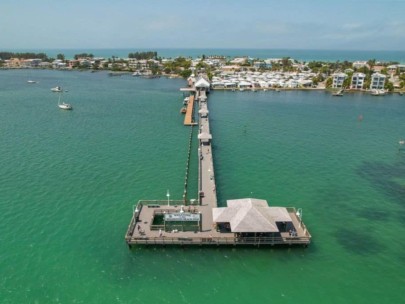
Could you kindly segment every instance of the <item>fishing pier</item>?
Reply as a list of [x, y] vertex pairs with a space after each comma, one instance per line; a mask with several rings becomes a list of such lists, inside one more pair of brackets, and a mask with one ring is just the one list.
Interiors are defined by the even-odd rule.
[[[200, 77], [194, 84], [192, 89], [187, 90], [193, 93], [189, 98], [185, 115], [184, 126], [198, 126], [198, 151], [191, 151], [191, 144], [193, 133], [191, 128], [189, 150], [185, 181], [185, 188], [182, 200], [170, 200], [170, 194], [167, 192], [167, 200], [140, 200], [133, 208], [133, 214], [125, 236], [125, 240], [129, 247], [136, 244], [153, 245], [251, 245], [255, 246], [266, 245], [300, 245], [307, 246], [311, 240], [311, 236], [302, 220], [302, 210], [291, 207], [270, 207], [265, 200], [246, 198], [227, 201], [227, 207], [218, 207], [217, 203], [216, 184], [213, 157], [212, 138], [209, 121], [208, 96], [210, 84], [206, 78]], [[187, 199], [187, 193], [188, 173], [190, 153], [198, 153], [198, 192], [193, 199]]]

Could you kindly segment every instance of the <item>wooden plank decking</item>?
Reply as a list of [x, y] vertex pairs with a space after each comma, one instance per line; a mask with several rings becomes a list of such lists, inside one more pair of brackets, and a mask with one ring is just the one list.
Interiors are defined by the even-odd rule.
[[191, 95], [188, 102], [186, 112], [184, 121], [184, 125], [188, 126], [193, 125], [195, 124], [193, 120], [193, 115], [194, 103], [194, 99], [195, 101], [194, 95]]

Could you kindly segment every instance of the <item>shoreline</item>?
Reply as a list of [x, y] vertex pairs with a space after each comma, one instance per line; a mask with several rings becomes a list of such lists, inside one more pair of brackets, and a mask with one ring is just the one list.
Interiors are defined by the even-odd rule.
[[[105, 72], [107, 76], [113, 77], [128, 76], [149, 79], [161, 78], [162, 77], [169, 79], [183, 79], [182, 75], [168, 75], [164, 74], [158, 75], [146, 75], [134, 76], [132, 71], [113, 71], [106, 69], [71, 69], [67, 68], [61, 69], [30, 67], [0, 67], [0, 71], [13, 70], [44, 70], [48, 71], [71, 72], [77, 71], [78, 72], [83, 72], [94, 73]], [[331, 94], [339, 90], [335, 88], [317, 87], [296, 87], [298, 88], [287, 87], [273, 88], [275, 87], [268, 88], [264, 88], [260, 87], [239, 89], [240, 88], [227, 88], [211, 87], [211, 91], [227, 91], [250, 92], [266, 92], [301, 91], [324, 91]], [[344, 93], [355, 94], [362, 93], [366, 94], [370, 94], [374, 90], [368, 89], [343, 89]], [[401, 95], [405, 94], [405, 89], [395, 89], [392, 91], [386, 91], [385, 94], [397, 94]]]

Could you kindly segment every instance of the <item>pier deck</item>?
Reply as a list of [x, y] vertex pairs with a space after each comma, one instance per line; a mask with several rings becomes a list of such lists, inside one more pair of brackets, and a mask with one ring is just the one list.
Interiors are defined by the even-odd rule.
[[[217, 207], [217, 199], [212, 148], [211, 144], [212, 138], [208, 115], [208, 100], [205, 89], [200, 90], [193, 88], [195, 95], [190, 96], [184, 121], [184, 126], [197, 125], [193, 120], [195, 103], [198, 102], [198, 196], [198, 205], [186, 205], [188, 200], [174, 201], [150, 201], [140, 200], [136, 206], [125, 237], [128, 247], [135, 244], [178, 245], [252, 245], [256, 246], [265, 245], [302, 245], [306, 246], [310, 243], [311, 237], [295, 208], [284, 208], [288, 214], [290, 224], [296, 233], [292, 236], [286, 229], [280, 230], [275, 229], [276, 233], [248, 233], [226, 232], [221, 227], [222, 223], [216, 223], [213, 219], [213, 209]], [[171, 221], [171, 218], [182, 218], [182, 220]]]
[[[217, 207], [217, 200], [215, 178], [213, 160], [213, 152], [211, 146], [211, 140], [204, 144], [202, 139], [199, 139], [199, 183], [200, 205], [205, 206], [210, 210], [204, 218], [203, 216], [203, 230], [211, 230], [213, 223], [211, 209]], [[210, 130], [208, 117], [204, 118], [203, 119], [200, 114], [199, 123], [199, 135], [203, 134], [211, 135]], [[203, 108], [207, 108], [207, 98], [204, 91], [197, 93], [197, 98], [199, 102], [199, 109]]]
[[188, 102], [187, 106], [186, 111], [184, 122], [184, 125], [188, 126], [192, 125], [196, 125], [195, 124], [193, 120], [194, 100], [195, 101], [194, 95], [191, 95]]
[[[177, 212], [181, 210], [181, 201], [170, 201], [170, 206], [167, 206], [167, 201], [139, 201], [138, 206], [140, 212], [135, 212], [132, 218], [125, 238], [128, 245], [142, 244], [171, 245], [247, 245], [253, 245], [257, 246], [264, 245], [308, 245], [310, 241], [310, 236], [305, 226], [296, 215], [296, 208], [287, 208], [292, 219], [297, 232], [297, 236], [291, 237], [288, 232], [283, 232], [277, 237], [261, 237], [259, 234], [254, 237], [243, 237], [234, 233], [225, 233], [217, 231], [215, 227], [211, 227], [211, 229], [194, 232], [192, 231], [164, 231], [164, 226], [157, 226], [153, 227], [151, 224], [156, 213], [165, 212]], [[208, 206], [188, 206], [182, 208], [186, 212], [201, 212], [203, 217], [206, 211], [210, 211]], [[161, 229], [162, 233], [158, 230]]]

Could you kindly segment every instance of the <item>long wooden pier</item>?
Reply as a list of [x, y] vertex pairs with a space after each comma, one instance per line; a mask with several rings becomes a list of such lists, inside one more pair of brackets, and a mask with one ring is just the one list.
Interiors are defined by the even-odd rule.
[[186, 111], [184, 122], [184, 125], [187, 126], [194, 125], [196, 124], [193, 119], [194, 109], [194, 99], [195, 101], [194, 95], [191, 95], [188, 102], [187, 106]]
[[[239, 205], [242, 202], [227, 201], [238, 208], [236, 212], [245, 213], [245, 217], [241, 216], [222, 222], [214, 220], [214, 213], [219, 220], [218, 214], [229, 212], [231, 217], [235, 210], [227, 207], [218, 208], [217, 204], [216, 183], [214, 169], [212, 141], [213, 137], [210, 131], [207, 89], [206, 83], [202, 82], [202, 89], [197, 86], [193, 88], [194, 95], [190, 96], [184, 121], [184, 125], [191, 126], [198, 124], [198, 198], [194, 200], [187, 200], [184, 195], [182, 200], [141, 200], [134, 206], [132, 218], [128, 227], [125, 239], [129, 247], [135, 244], [156, 245], [250, 245], [258, 246], [263, 245], [302, 245], [307, 246], [311, 240], [311, 236], [302, 220], [302, 211], [292, 208], [283, 208], [282, 212], [274, 215], [274, 220], [268, 213], [270, 212], [266, 202], [254, 199], [245, 199], [248, 204]], [[268, 214], [259, 220], [268, 221], [266, 229], [259, 227], [258, 231], [252, 231], [248, 229], [244, 230], [234, 222], [252, 221], [252, 215], [260, 217], [260, 213]], [[198, 103], [198, 116], [194, 114], [195, 103]], [[198, 117], [198, 123], [193, 120], [194, 115]]]

